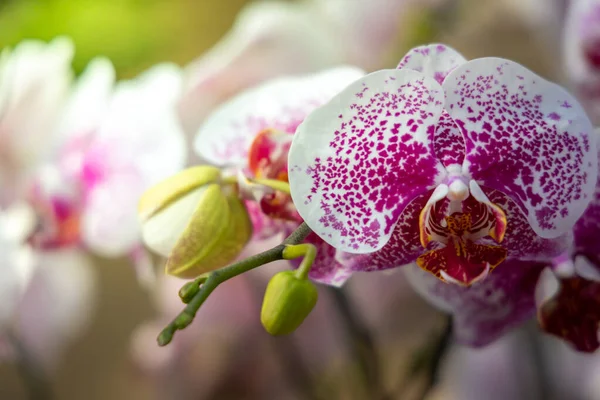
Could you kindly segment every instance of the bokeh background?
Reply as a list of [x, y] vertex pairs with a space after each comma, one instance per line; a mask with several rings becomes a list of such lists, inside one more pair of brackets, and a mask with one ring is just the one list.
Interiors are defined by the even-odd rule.
[[[79, 74], [90, 59], [98, 55], [107, 56], [113, 61], [119, 78], [129, 78], [160, 61], [172, 61], [183, 66], [198, 58], [229, 30], [237, 14], [247, 1], [237, 0], [0, 0], [0, 48], [13, 45], [26, 38], [52, 39], [58, 35], [71, 35], [76, 45], [74, 68]], [[97, 303], [90, 325], [85, 334], [71, 343], [51, 377], [52, 385], [57, 399], [80, 400], [177, 398], [173, 387], [172, 396], [157, 397], [155, 377], [146, 373], [132, 359], [132, 335], [140, 324], [155, 317], [157, 313], [151, 294], [140, 286], [132, 269], [125, 260], [118, 261], [94, 258], [94, 266], [98, 281]], [[553, 16], [543, 14], [548, 10], [540, 4], [544, 2], [509, 0], [465, 0], [434, 12], [418, 9], [405, 10], [397, 31], [396, 44], [379, 66], [392, 67], [412, 45], [435, 41], [448, 43], [470, 58], [485, 56], [505, 57], [517, 61], [541, 75], [554, 80], [563, 81], [562, 66], [558, 24], [551, 24]], [[442, 325], [440, 316], [414, 294], [398, 277], [387, 285], [389, 295], [373, 300], [387, 306], [374, 325], [388, 330], [377, 338], [386, 346], [383, 379], [392, 386], [402, 373], [402, 366], [410, 357], [409, 350]], [[26, 395], [15, 365], [0, 363], [0, 399], [24, 399]], [[250, 375], [252, 366], [268, 362], [262, 357], [251, 361], [245, 368]], [[435, 394], [436, 398], [461, 398], [450, 396], [442, 386]], [[246, 398], [242, 392], [213, 398]], [[303, 351], [319, 351], [315, 346], [309, 345]], [[336, 324], [325, 317], [322, 323]], [[191, 374], [206, 374], [199, 369]], [[364, 298], [372, 298], [374, 289]], [[198, 358], [203, 356], [203, 349], [199, 349]], [[162, 352], [159, 348], [146, 351]]]

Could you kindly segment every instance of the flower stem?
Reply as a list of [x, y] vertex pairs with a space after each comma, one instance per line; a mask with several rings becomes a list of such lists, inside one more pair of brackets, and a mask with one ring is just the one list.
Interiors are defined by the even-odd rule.
[[[207, 276], [201, 276], [191, 283], [186, 284], [180, 291], [180, 295], [184, 301], [189, 300], [183, 311], [169, 324], [163, 330], [159, 335], [157, 339], [159, 346], [164, 346], [170, 343], [177, 330], [183, 330], [193, 321], [200, 307], [212, 292], [222, 283], [234, 277], [258, 267], [274, 261], [284, 259], [283, 255], [286, 245], [293, 245], [301, 243], [311, 231], [309, 227], [303, 222], [299, 227], [286, 238], [282, 244], [213, 272]], [[195, 284], [198, 290], [193, 289]]]
[[19, 374], [27, 391], [27, 398], [30, 400], [49, 400], [53, 399], [52, 391], [44, 373], [41, 367], [35, 360], [32, 354], [27, 349], [20, 339], [15, 334], [9, 334], [8, 337], [15, 350], [17, 359], [16, 361]]
[[302, 243], [304, 244], [290, 245], [286, 245], [284, 250], [282, 254], [284, 259], [289, 260], [301, 257], [303, 257], [300, 265], [296, 271], [296, 277], [301, 280], [307, 279], [309, 273], [316, 256], [317, 252], [315, 245], [310, 244]]
[[453, 325], [451, 316], [449, 316], [445, 327], [437, 342], [430, 350], [429, 357], [427, 361], [426, 374], [426, 381], [424, 389], [419, 398], [420, 400], [424, 400], [433, 389], [439, 380], [440, 369], [442, 364], [442, 361], [451, 343]]
[[365, 379], [366, 391], [371, 394], [372, 398], [380, 400], [388, 398], [382, 385], [380, 380], [381, 374], [379, 370], [379, 358], [375, 346], [374, 341], [368, 329], [355, 312], [347, 296], [342, 288], [332, 288], [333, 297], [338, 311], [340, 314], [346, 330], [350, 336], [350, 340], [351, 348], [360, 367], [362, 375]]

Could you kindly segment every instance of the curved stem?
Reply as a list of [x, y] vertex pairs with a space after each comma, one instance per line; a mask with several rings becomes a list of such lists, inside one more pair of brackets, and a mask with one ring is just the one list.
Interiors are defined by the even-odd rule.
[[284, 259], [289, 260], [301, 257], [303, 257], [300, 265], [296, 270], [296, 277], [301, 280], [307, 279], [309, 273], [313, 263], [316, 257], [317, 251], [316, 247], [312, 244], [302, 243], [304, 244], [292, 245], [286, 245], [284, 250], [282, 254]]
[[[163, 330], [159, 335], [157, 339], [159, 346], [164, 346], [171, 342], [177, 330], [183, 330], [192, 322], [195, 317], [198, 310], [211, 293], [222, 283], [236, 276], [268, 263], [279, 260], [284, 259], [283, 253], [287, 245], [293, 245], [302, 242], [311, 232], [310, 228], [303, 222], [290, 236], [284, 240], [282, 244], [213, 272], [205, 276], [200, 277], [190, 284], [186, 284], [180, 291], [180, 295], [184, 300], [189, 300], [183, 311], [169, 324]], [[201, 285], [196, 292], [193, 285]]]

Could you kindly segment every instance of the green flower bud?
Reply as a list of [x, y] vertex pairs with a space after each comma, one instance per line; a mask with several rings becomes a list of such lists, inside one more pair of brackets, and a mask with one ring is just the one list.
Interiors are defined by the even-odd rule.
[[193, 278], [227, 265], [237, 257], [252, 235], [252, 226], [246, 207], [234, 191], [227, 187], [223, 188], [220, 183], [220, 171], [215, 167], [201, 166], [185, 170], [148, 190], [141, 199], [138, 209], [142, 227], [142, 236], [147, 246], [167, 258], [166, 273], [183, 278]]
[[265, 329], [272, 335], [285, 335], [293, 332], [299, 327], [315, 306], [318, 298], [317, 288], [309, 279], [300, 279], [296, 276], [295, 271], [283, 271], [275, 275], [270, 281], [267, 287], [264, 298], [261, 311], [261, 321]]

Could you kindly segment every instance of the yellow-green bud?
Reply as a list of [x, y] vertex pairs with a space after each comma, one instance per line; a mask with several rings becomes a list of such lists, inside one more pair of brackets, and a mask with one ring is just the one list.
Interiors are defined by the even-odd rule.
[[185, 170], [162, 182], [147, 191], [140, 201], [138, 210], [142, 226], [142, 234], [144, 241], [148, 247], [167, 258], [166, 273], [183, 278], [194, 278], [202, 274], [225, 266], [237, 257], [252, 235], [252, 225], [245, 205], [229, 187], [222, 188], [220, 171], [216, 168], [208, 166], [200, 166]]
[[291, 333], [296, 330], [310, 313], [316, 304], [318, 297], [317, 287], [308, 279], [300, 279], [296, 276], [295, 271], [283, 271], [275, 275], [270, 281], [267, 287], [264, 298], [261, 311], [261, 321], [265, 329], [272, 335], [285, 335]]

